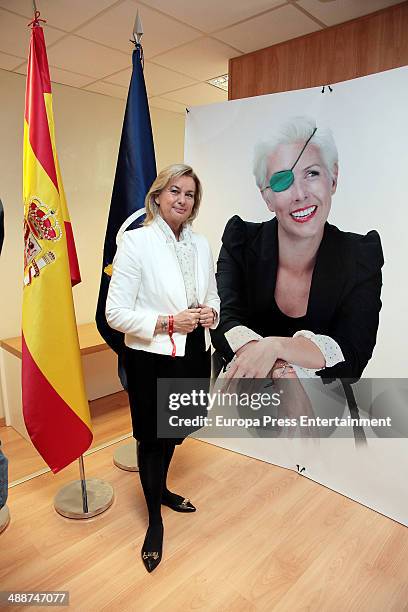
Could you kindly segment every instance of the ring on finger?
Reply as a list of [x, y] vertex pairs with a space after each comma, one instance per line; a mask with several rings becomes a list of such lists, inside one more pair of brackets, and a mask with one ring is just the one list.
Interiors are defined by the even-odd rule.
[[281, 372], [279, 377], [281, 377], [286, 373], [290, 373], [294, 372], [293, 368], [290, 364], [286, 363], [282, 368]]

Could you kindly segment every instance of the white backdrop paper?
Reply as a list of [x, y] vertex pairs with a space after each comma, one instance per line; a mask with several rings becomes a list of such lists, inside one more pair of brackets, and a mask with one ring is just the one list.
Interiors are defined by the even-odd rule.
[[[256, 186], [252, 171], [253, 150], [256, 142], [268, 139], [268, 134], [277, 125], [294, 116], [307, 115], [315, 118], [318, 127], [329, 126], [333, 132], [339, 153], [339, 178], [337, 191], [333, 199], [329, 221], [343, 230], [364, 233], [376, 228], [381, 237], [385, 260], [383, 271], [382, 309], [376, 349], [364, 373], [365, 378], [408, 378], [407, 342], [408, 338], [408, 284], [407, 280], [408, 254], [408, 169], [408, 68], [405, 67], [333, 85], [333, 93], [317, 88], [269, 95], [191, 108], [186, 121], [185, 160], [194, 167], [204, 185], [204, 197], [195, 229], [208, 237], [216, 260], [220, 248], [222, 232], [228, 219], [235, 214], [249, 221], [267, 221], [271, 216]], [[352, 439], [322, 440], [317, 444], [306, 444], [300, 440], [243, 439], [239, 440], [213, 440], [215, 444], [293, 469], [297, 462], [307, 467], [306, 475], [321, 483], [408, 525], [408, 440], [369, 440], [366, 449], [356, 449]]]

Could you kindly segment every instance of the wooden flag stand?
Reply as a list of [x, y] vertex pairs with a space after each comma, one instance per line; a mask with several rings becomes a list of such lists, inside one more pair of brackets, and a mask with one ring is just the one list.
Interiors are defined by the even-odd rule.
[[0, 509], [0, 533], [1, 533], [6, 529], [10, 522], [10, 515], [9, 510], [7, 504]]
[[137, 454], [137, 442], [134, 438], [130, 443], [118, 447], [114, 453], [113, 457], [113, 461], [114, 465], [123, 470], [135, 472], [139, 471], [138, 465]]
[[114, 498], [114, 494], [113, 487], [108, 483], [99, 479], [94, 478], [86, 480], [84, 468], [83, 456], [81, 454], [79, 461], [80, 480], [71, 482], [60, 490], [55, 497], [54, 502], [55, 510], [61, 515], [68, 518], [79, 519], [85, 519], [90, 518], [102, 513], [112, 505]]

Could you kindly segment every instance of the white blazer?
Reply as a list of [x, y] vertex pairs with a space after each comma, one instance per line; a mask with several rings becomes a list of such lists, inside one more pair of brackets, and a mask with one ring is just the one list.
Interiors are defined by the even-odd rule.
[[[172, 345], [168, 334], [163, 333], [153, 334], [159, 315], [174, 315], [188, 308], [184, 281], [173, 242], [167, 242], [166, 237], [155, 220], [150, 225], [124, 233], [113, 262], [113, 270], [106, 303], [106, 316], [109, 326], [125, 334], [125, 344], [131, 348], [166, 355], [172, 355]], [[195, 270], [197, 297], [200, 303], [215, 309], [218, 315], [213, 330], [219, 322], [220, 302], [217, 292], [212, 254], [207, 239], [200, 234], [192, 233], [192, 240], [195, 250]], [[187, 335], [175, 332], [173, 336], [176, 347], [176, 356], [184, 356]], [[205, 327], [205, 338], [206, 350], [210, 345], [210, 331]]]

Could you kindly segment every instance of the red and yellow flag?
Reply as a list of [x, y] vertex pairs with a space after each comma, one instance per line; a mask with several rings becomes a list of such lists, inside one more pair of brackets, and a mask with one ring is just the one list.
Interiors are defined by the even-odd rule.
[[92, 438], [89, 408], [85, 390], [71, 286], [80, 282], [79, 268], [56, 151], [50, 77], [42, 27], [35, 20], [32, 29], [28, 65], [25, 107], [23, 175], [24, 219], [24, 261], [22, 378], [23, 411], [27, 430], [35, 447], [53, 471], [57, 472], [79, 457], [91, 444]]

